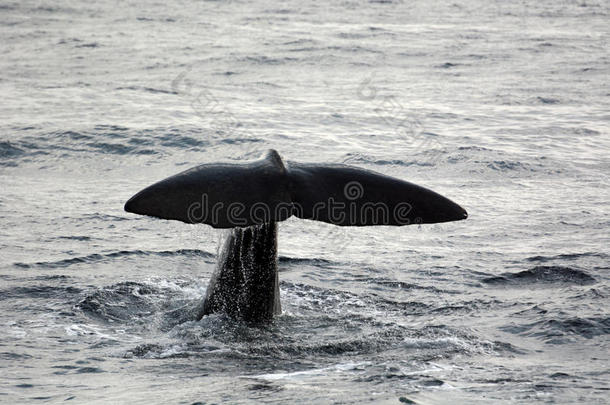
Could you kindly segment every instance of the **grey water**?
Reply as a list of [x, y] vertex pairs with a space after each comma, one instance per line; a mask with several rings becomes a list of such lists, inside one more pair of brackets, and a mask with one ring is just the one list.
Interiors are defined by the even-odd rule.
[[[382, 403], [609, 403], [610, 194], [609, 1], [391, 1], [181, 1], [159, 2], [3, 0], [0, 4], [0, 397], [2, 403]], [[360, 166], [426, 186], [454, 200], [469, 211], [467, 221], [425, 226], [345, 228], [293, 218], [278, 224], [282, 314], [267, 325], [255, 327], [215, 314], [196, 321], [194, 312], [204, 296], [224, 231], [124, 213], [123, 203], [144, 186], [200, 163], [250, 160], [270, 148], [277, 149], [285, 160], [342, 163]]]

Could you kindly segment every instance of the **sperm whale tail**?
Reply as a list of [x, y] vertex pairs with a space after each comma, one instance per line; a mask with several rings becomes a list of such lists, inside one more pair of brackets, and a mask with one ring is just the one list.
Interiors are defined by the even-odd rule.
[[218, 262], [197, 315], [197, 319], [218, 312], [249, 322], [264, 322], [281, 312], [277, 263], [277, 223], [292, 216], [331, 223], [339, 226], [402, 225], [453, 221], [467, 218], [466, 211], [454, 202], [432, 191], [417, 185], [370, 171], [346, 165], [303, 164], [283, 161], [275, 150], [269, 150], [261, 160], [240, 164], [205, 164], [180, 173], [147, 187], [126, 202], [125, 210], [133, 213], [192, 223], [205, 223], [217, 228], [232, 228], [218, 258]]
[[232, 163], [203, 164], [170, 177], [145, 188], [127, 201], [124, 208], [127, 212], [190, 223], [204, 223], [216, 228], [246, 227], [284, 220], [292, 216], [325, 222], [341, 226], [402, 225], [455, 221], [467, 218], [467, 213], [462, 207], [445, 197], [421, 186], [371, 171], [347, 165], [333, 164], [307, 164], [292, 162], [283, 162], [276, 150], [269, 150], [261, 160], [239, 164]]

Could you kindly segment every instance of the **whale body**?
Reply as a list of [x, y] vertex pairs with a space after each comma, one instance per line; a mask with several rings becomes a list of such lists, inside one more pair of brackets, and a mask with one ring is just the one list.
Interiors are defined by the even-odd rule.
[[198, 318], [214, 313], [225, 313], [231, 317], [249, 322], [267, 321], [281, 312], [277, 263], [277, 223], [291, 217], [321, 221], [340, 226], [372, 226], [379, 225], [398, 226], [456, 221], [468, 218], [466, 210], [447, 198], [421, 186], [361, 168], [338, 164], [307, 164], [283, 161], [277, 151], [269, 150], [260, 160], [238, 164], [221, 163], [200, 165], [158, 182], [140, 191], [126, 202], [125, 210], [132, 213], [191, 223], [204, 223], [216, 228], [232, 228], [219, 254], [217, 265], [198, 313]]
[[213, 313], [224, 313], [234, 318], [256, 323], [270, 320], [273, 316], [281, 313], [278, 270], [277, 241], [277, 222], [271, 222], [265, 224], [233, 228], [222, 246], [216, 268], [208, 285], [206, 296], [198, 310], [197, 319]]

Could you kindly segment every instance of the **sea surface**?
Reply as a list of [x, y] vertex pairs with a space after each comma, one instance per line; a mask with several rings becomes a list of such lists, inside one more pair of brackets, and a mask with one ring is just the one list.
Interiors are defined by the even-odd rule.
[[[610, 51], [610, 2], [597, 0], [487, 1], [168, 1], [1, 1], [0, 14], [0, 403], [246, 404], [251, 403], [347, 404], [572, 403], [610, 403]], [[347, 163], [427, 186], [468, 209], [467, 221], [424, 226], [347, 228], [292, 218], [278, 226], [282, 312], [270, 325], [252, 327], [216, 314], [195, 322], [193, 310], [203, 297], [225, 231], [124, 213], [123, 202], [147, 185], [200, 163], [253, 160], [272, 147], [288, 161]]]

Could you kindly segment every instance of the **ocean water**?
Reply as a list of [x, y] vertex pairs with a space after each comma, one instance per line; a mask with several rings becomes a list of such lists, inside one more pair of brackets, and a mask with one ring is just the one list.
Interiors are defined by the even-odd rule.
[[[609, 403], [610, 276], [610, 104], [609, 1], [334, 1], [330, 2], [214, 1], [130, 2], [69, 0], [53, 3], [29, 0], [0, 2], [0, 402], [5, 403], [338, 403]], [[223, 231], [124, 213], [123, 204], [130, 196], [151, 183], [200, 163], [250, 160], [273, 147], [287, 160], [352, 164], [421, 184], [451, 198], [469, 211], [468, 220], [431, 226], [344, 228], [294, 218], [279, 224], [280, 283], [283, 314], [267, 326], [251, 327], [215, 314], [194, 322], [192, 312], [204, 294]]]

